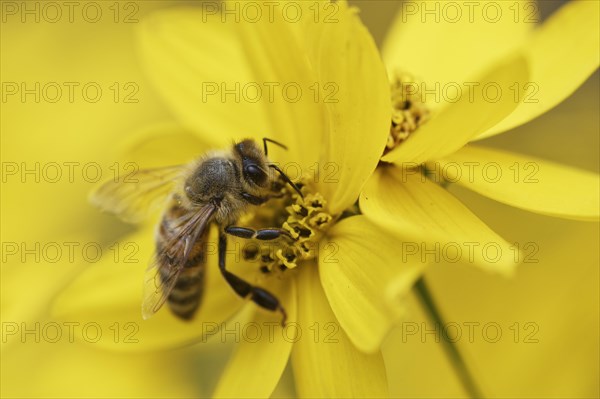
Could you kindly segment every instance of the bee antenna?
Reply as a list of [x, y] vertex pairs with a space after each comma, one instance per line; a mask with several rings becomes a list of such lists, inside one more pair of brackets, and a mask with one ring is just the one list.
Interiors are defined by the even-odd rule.
[[263, 138], [264, 153], [266, 157], [268, 155], [268, 151], [267, 144], [268, 142], [276, 145], [286, 150], [288, 149], [288, 147], [281, 143], [277, 141], [273, 140], [269, 138]]
[[277, 165], [273, 164], [269, 164], [268, 167], [275, 169], [286, 182], [287, 183], [299, 194], [301, 198], [304, 198], [303, 194], [295, 183], [291, 181], [291, 180]]

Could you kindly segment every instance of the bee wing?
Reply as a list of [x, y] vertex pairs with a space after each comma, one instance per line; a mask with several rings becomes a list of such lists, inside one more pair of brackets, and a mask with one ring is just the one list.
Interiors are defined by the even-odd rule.
[[155, 256], [145, 274], [144, 289], [144, 298], [142, 304], [142, 316], [145, 321], [156, 313], [162, 306], [173, 289], [182, 268], [170, 267], [165, 273], [165, 281], [161, 277], [161, 269], [168, 266], [161, 266], [156, 256]]
[[178, 225], [174, 227], [175, 232], [164, 245], [163, 249], [156, 254], [145, 274], [144, 289], [144, 297], [142, 305], [142, 315], [144, 319], [148, 319], [161, 308], [175, 286], [179, 276], [184, 267], [194, 245], [198, 239], [205, 231], [216, 209], [215, 205], [205, 205], [198, 210], [185, 215], [177, 221]]
[[90, 196], [90, 202], [102, 210], [115, 214], [125, 221], [131, 223], [137, 223], [141, 221], [158, 208], [172, 191], [174, 185], [181, 173], [184, 165], [179, 165], [160, 168], [138, 170], [134, 176], [117, 181], [112, 180], [106, 182], [93, 191]]

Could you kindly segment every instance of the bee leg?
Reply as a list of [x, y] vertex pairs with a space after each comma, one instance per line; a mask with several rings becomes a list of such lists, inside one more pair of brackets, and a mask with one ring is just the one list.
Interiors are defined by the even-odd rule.
[[262, 197], [255, 196], [251, 194], [244, 192], [242, 192], [242, 196], [245, 201], [253, 205], [261, 205], [273, 198], [282, 198], [284, 194], [273, 194]]
[[260, 205], [266, 202], [273, 197], [270, 196], [264, 197], [262, 197], [254, 196], [254, 195], [244, 192], [242, 192], [242, 196], [244, 200], [253, 205]]
[[268, 291], [252, 285], [241, 278], [226, 270], [226, 258], [227, 236], [224, 234], [220, 234], [219, 239], [219, 258], [219, 268], [226, 281], [239, 296], [243, 298], [249, 298], [259, 306], [270, 311], [279, 311], [282, 315], [282, 326], [284, 326], [287, 318], [287, 314], [285, 310], [281, 305], [277, 297]]
[[273, 240], [279, 238], [283, 236], [293, 239], [289, 232], [283, 229], [277, 228], [267, 228], [255, 230], [250, 228], [235, 226], [229, 226], [224, 229], [225, 233], [231, 235], [242, 238], [247, 239], [269, 240]]

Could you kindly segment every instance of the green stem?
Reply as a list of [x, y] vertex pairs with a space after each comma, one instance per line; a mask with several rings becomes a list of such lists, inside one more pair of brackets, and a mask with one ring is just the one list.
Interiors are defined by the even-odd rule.
[[[443, 347], [457, 374], [466, 392], [473, 398], [483, 398], [482, 393], [468, 369], [467, 366], [456, 345], [448, 339], [447, 335], [442, 333], [442, 338]], [[431, 322], [443, 329], [445, 325], [444, 319], [438, 309], [423, 277], [422, 277], [415, 283], [415, 288], [418, 298], [425, 309]]]

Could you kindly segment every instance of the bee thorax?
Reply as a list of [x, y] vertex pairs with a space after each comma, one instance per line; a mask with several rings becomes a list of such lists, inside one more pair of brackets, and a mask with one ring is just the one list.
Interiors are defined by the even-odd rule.
[[224, 199], [227, 194], [239, 190], [239, 171], [237, 166], [231, 160], [224, 158], [210, 158], [201, 162], [197, 167], [193, 174], [186, 180], [184, 188], [186, 195], [192, 202], [199, 203], [213, 203], [218, 206]]

